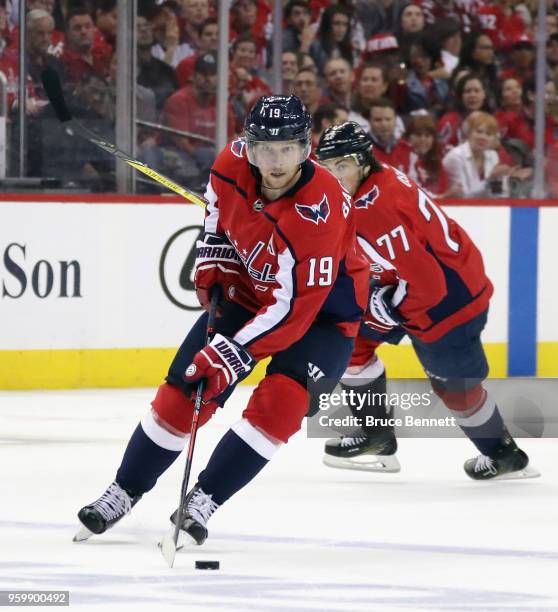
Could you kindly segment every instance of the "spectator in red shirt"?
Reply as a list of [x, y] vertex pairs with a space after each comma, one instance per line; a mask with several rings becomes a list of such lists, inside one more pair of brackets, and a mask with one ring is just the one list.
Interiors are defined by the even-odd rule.
[[116, 0], [101, 0], [96, 3], [95, 18], [95, 23], [97, 30], [94, 42], [94, 47], [102, 47], [106, 52], [110, 56], [116, 47], [117, 21], [117, 11]]
[[525, 107], [523, 101], [523, 92], [521, 84], [516, 78], [511, 77], [504, 80], [498, 95], [498, 110], [495, 114], [499, 127], [500, 135], [502, 139], [518, 139], [522, 141], [531, 149], [533, 146], [534, 138], [533, 129], [527, 116]]
[[406, 138], [412, 148], [409, 176], [415, 180], [424, 190], [439, 198], [463, 198], [463, 189], [458, 183], [450, 187], [447, 173], [442, 163], [442, 153], [440, 144], [437, 139], [436, 123], [430, 115], [413, 116], [406, 133]]
[[314, 115], [319, 106], [319, 102], [321, 98], [321, 90], [317, 73], [313, 70], [308, 68], [302, 68], [298, 73], [295, 79], [293, 93], [302, 100], [306, 108], [311, 115]]
[[262, 80], [256, 73], [257, 55], [257, 44], [250, 35], [241, 35], [233, 42], [230, 66], [229, 93], [234, 107], [238, 128], [242, 125], [247, 111], [251, 108], [257, 99], [264, 95], [271, 95], [271, 91], [267, 83]]
[[382, 98], [373, 102], [370, 108], [370, 134], [374, 143], [374, 154], [378, 161], [386, 163], [393, 166], [404, 173], [408, 173], [410, 168], [411, 147], [405, 140], [397, 138], [395, 134], [396, 122], [396, 111], [392, 101]]
[[352, 95], [352, 87], [354, 80], [354, 74], [351, 65], [343, 58], [331, 59], [326, 62], [324, 70], [327, 88], [326, 86], [325, 94], [321, 101], [322, 104], [334, 102], [348, 108], [350, 107]]
[[456, 146], [462, 142], [462, 124], [470, 113], [479, 110], [488, 111], [487, 94], [481, 79], [475, 73], [466, 73], [457, 80], [455, 87], [454, 102], [455, 109], [444, 114], [438, 122], [438, 138], [442, 142], [444, 153], [450, 148]]
[[511, 45], [516, 38], [525, 33], [526, 26], [520, 15], [514, 11], [514, 8], [508, 0], [496, 0], [492, 1], [485, 1], [484, 6], [480, 6], [477, 13], [477, 17], [481, 31], [490, 37], [498, 54], [508, 52]]
[[257, 62], [259, 67], [265, 66], [267, 59], [267, 46], [272, 33], [271, 10], [267, 2], [263, 0], [235, 0], [231, 7], [231, 27], [230, 36], [232, 40], [236, 39], [239, 35], [249, 35], [256, 41], [258, 58]]
[[509, 68], [501, 72], [500, 79], [505, 79], [511, 77], [517, 78], [519, 82], [523, 83], [526, 80], [533, 78], [534, 74], [535, 56], [535, 49], [531, 35], [526, 34], [520, 34], [514, 41], [512, 45], [510, 57], [510, 64]]
[[71, 11], [67, 18], [66, 41], [61, 59], [64, 64], [68, 81], [75, 83], [91, 73], [103, 78], [107, 76], [110, 59], [102, 48], [94, 48], [93, 43], [95, 31], [93, 20], [87, 9], [79, 8]]
[[216, 51], [218, 46], [218, 26], [217, 19], [210, 17], [203, 22], [200, 27], [198, 41], [198, 52], [183, 60], [179, 63], [176, 69], [176, 75], [180, 88], [192, 83], [195, 63], [198, 57], [211, 51]]
[[[174, 93], [166, 102], [161, 119], [161, 123], [172, 128], [188, 132], [189, 136], [175, 135], [170, 137], [169, 143], [162, 152], [164, 158], [163, 165], [170, 167], [170, 174], [196, 189], [202, 189], [208, 179], [210, 168], [215, 158], [216, 114], [217, 64], [217, 54], [213, 51], [199, 57], [196, 63], [192, 86], [187, 86]], [[229, 104], [228, 113], [228, 135], [232, 137], [234, 130], [234, 117]]]

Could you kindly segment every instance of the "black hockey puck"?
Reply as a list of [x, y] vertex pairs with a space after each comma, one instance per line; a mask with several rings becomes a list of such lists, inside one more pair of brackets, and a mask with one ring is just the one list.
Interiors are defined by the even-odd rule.
[[205, 569], [216, 570], [220, 568], [220, 565], [219, 561], [204, 561], [199, 560], [195, 561], [195, 568], [198, 569]]

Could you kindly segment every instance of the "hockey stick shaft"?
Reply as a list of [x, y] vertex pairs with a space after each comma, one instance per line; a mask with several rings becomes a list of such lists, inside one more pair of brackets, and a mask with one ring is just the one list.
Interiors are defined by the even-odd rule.
[[190, 190], [176, 183], [165, 175], [154, 170], [142, 162], [132, 157], [111, 143], [102, 140], [91, 130], [73, 118], [66, 104], [59, 76], [55, 69], [47, 68], [41, 75], [46, 94], [59, 120], [74, 132], [106, 152], [120, 159], [133, 168], [141, 172], [153, 180], [163, 185], [170, 190], [201, 207], [205, 207], [207, 203], [202, 197]]
[[[172, 537], [172, 542], [168, 541], [168, 533], [163, 540], [161, 548], [162, 553], [170, 567], [172, 567], [177, 547], [180, 530], [185, 513], [185, 499], [187, 495], [194, 451], [198, 427], [199, 417], [202, 406], [202, 396], [205, 386], [206, 380], [201, 378], [196, 391], [192, 421], [183, 478], [181, 488], [179, 504], [176, 516], [176, 520]], [[217, 285], [212, 291], [207, 325], [205, 342], [207, 344], [214, 333], [217, 310], [220, 297], [220, 289]]]

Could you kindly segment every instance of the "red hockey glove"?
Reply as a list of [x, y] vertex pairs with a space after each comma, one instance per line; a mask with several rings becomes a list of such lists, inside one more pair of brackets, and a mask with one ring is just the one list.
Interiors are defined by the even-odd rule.
[[376, 286], [371, 289], [369, 305], [369, 310], [365, 316], [365, 325], [382, 333], [390, 332], [393, 328], [402, 324], [406, 321], [399, 312], [397, 308], [405, 296], [405, 285], [389, 285], [387, 286]]
[[195, 382], [205, 377], [207, 381], [202, 397], [203, 401], [210, 401], [223, 393], [230, 386], [234, 386], [248, 375], [256, 363], [249, 352], [233, 340], [220, 334], [216, 334], [212, 341], [194, 356], [193, 361], [188, 367], [184, 376], [186, 382]]
[[211, 288], [218, 284], [222, 287], [224, 297], [228, 299], [232, 298], [235, 292], [235, 285], [238, 281], [243, 265], [234, 248], [225, 237], [214, 234], [206, 233], [196, 244], [196, 258], [194, 270], [194, 280], [197, 296], [202, 307], [208, 312], [209, 308]]

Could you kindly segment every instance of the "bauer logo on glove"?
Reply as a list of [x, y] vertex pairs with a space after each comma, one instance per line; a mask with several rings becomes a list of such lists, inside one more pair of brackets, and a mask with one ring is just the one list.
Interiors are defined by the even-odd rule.
[[246, 349], [232, 339], [217, 333], [212, 341], [195, 355], [193, 361], [186, 370], [184, 378], [187, 382], [195, 382], [203, 378], [208, 379], [202, 397], [205, 402], [215, 398], [225, 392], [229, 387], [233, 387], [248, 375], [255, 365], [255, 361]]

